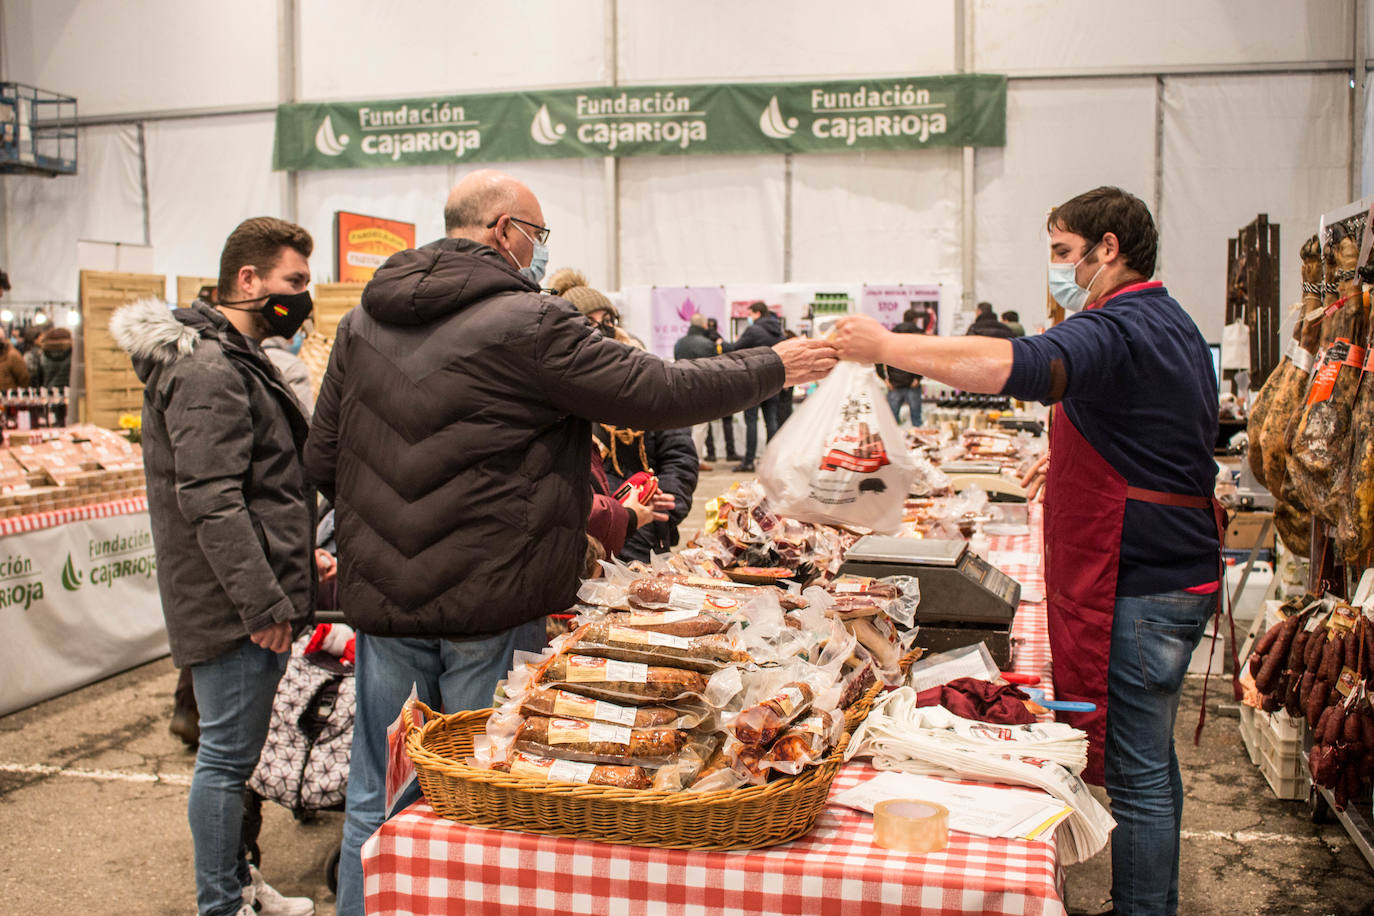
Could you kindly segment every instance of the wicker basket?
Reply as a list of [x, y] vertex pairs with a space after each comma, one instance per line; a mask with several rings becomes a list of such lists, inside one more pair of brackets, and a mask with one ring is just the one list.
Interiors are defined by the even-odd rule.
[[829, 758], [797, 775], [756, 787], [708, 792], [674, 792], [535, 782], [501, 772], [471, 767], [460, 762], [472, 755], [474, 736], [483, 733], [491, 709], [446, 715], [434, 714], [426, 724], [409, 732], [406, 745], [428, 804], [440, 815], [469, 824], [616, 843], [671, 848], [731, 849], [759, 848], [786, 842], [808, 833], [824, 805], [848, 740], [847, 730]]
[[[429, 720], [408, 732], [405, 745], [428, 803], [440, 816], [474, 825], [624, 844], [666, 848], [745, 849], [765, 847], [790, 841], [809, 832], [825, 804], [851, 733], [865, 717], [883, 686], [879, 681], [846, 710], [845, 732], [829, 756], [819, 765], [761, 786], [709, 792], [676, 792], [537, 782], [502, 772], [469, 766], [462, 762], [472, 755], [474, 738], [483, 732], [492, 709], [441, 715], [418, 703]], [[921, 655], [918, 648], [902, 660], [904, 670]]]

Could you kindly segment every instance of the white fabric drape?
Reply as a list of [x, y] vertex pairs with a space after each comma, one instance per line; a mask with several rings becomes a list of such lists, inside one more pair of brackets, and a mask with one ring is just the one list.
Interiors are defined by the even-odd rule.
[[13, 289], [4, 296], [8, 303], [75, 302], [78, 288], [77, 240], [88, 240], [142, 244], [144, 231], [137, 129], [134, 125], [82, 128], [78, 136], [79, 174], [55, 177], [19, 175], [6, 176], [3, 182], [8, 242], [8, 262], [1, 266], [9, 272]]

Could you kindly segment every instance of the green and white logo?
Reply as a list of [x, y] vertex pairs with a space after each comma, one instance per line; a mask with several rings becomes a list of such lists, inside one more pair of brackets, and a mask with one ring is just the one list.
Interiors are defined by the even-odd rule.
[[61, 581], [64, 588], [69, 591], [75, 591], [81, 588], [83, 584], [84, 573], [77, 571], [74, 567], [71, 553], [69, 551], [61, 573]]

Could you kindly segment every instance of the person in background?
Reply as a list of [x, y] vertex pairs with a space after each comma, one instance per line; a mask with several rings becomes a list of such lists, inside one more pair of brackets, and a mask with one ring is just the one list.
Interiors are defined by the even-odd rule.
[[1017, 336], [1009, 327], [999, 321], [991, 304], [987, 302], [979, 302], [976, 308], [975, 319], [965, 333], [969, 336], [979, 336], [1008, 339]]
[[37, 388], [60, 389], [69, 387], [70, 383], [73, 341], [71, 331], [65, 328], [52, 328], [41, 336], [34, 350], [37, 366], [37, 372], [30, 371], [30, 385]]
[[[791, 387], [785, 387], [779, 393], [777, 403], [777, 424], [779, 428], [789, 419], [793, 411], [795, 389]], [[784, 340], [794, 339], [798, 336], [795, 331], [789, 329], [784, 331], [783, 336]]]
[[[704, 461], [709, 464], [718, 460], [713, 425], [718, 422], [721, 432], [721, 441], [725, 448], [725, 461], [738, 462], [742, 460], [737, 450], [735, 442], [734, 415], [730, 414], [708, 424], [704, 444], [705, 448]], [[724, 352], [725, 342], [719, 330], [717, 318], [707, 318], [706, 323], [707, 335], [715, 345], [717, 354]]]
[[1022, 337], [1026, 335], [1024, 327], [1019, 320], [1019, 312], [1012, 310], [1002, 313], [1002, 323], [1006, 325], [1013, 333], [1014, 337]]
[[11, 285], [8, 273], [0, 268], [0, 298], [3, 298], [4, 294], [9, 292], [11, 289]]
[[147, 300], [118, 309], [109, 324], [113, 337], [130, 354], [137, 375], [144, 384], [142, 445], [159, 589], [173, 660], [178, 667], [190, 666], [201, 732], [188, 803], [188, 818], [194, 846], [197, 901], [200, 916], [307, 916], [315, 910], [309, 898], [286, 898], [269, 886], [246, 858], [242, 830], [245, 788], [266, 738], [276, 686], [285, 668], [292, 639], [313, 622], [317, 582], [314, 556], [315, 498], [300, 457], [309, 427], [295, 400], [257, 343], [268, 335], [292, 336], [310, 312], [308, 260], [314, 243], [303, 228], [272, 217], [246, 219], [228, 236], [221, 254], [218, 307], [198, 300], [191, 308], [169, 311], [162, 302]]
[[[593, 421], [638, 428], [684, 427], [755, 403], [789, 385], [825, 376], [835, 363], [828, 343], [805, 341], [678, 366], [614, 341], [584, 319], [569, 301], [540, 293], [551, 231], [535, 193], [509, 175], [486, 169], [471, 172], [452, 189], [444, 208], [445, 238], [398, 253], [382, 264], [338, 329], [306, 449], [306, 467], [336, 510], [341, 608], [357, 633], [355, 678], [357, 705], [338, 884], [338, 916], [358, 916], [364, 909], [361, 846], [386, 819], [387, 730], [413, 689], [425, 704], [451, 712], [488, 707], [517, 650], [539, 650], [546, 642], [545, 616], [572, 606], [585, 564], [592, 489], [588, 447]], [[419, 797], [413, 788], [396, 800], [400, 806]]]
[[[717, 344], [711, 338], [707, 329], [707, 318], [698, 312], [693, 314], [686, 334], [675, 342], [673, 358], [678, 361], [713, 357], [718, 354]], [[707, 439], [711, 432], [710, 423], [702, 423], [693, 427], [691, 437], [693, 445], [698, 456], [705, 454], [704, 450]], [[712, 462], [716, 459], [713, 455], [699, 461], [698, 471], [709, 471], [713, 469]]]
[[25, 358], [14, 344], [8, 339], [0, 338], [0, 390], [10, 390], [28, 387], [30, 383], [30, 374]]
[[889, 334], [869, 318], [849, 317], [838, 322], [835, 341], [843, 359], [894, 364], [967, 391], [1000, 394], [1054, 405], [1049, 453], [1025, 479], [1032, 495], [1045, 483], [1045, 576], [1056, 699], [1096, 703], [1094, 712], [1062, 714], [1090, 738], [1084, 779], [1106, 786], [1117, 825], [1112, 835], [1112, 902], [1115, 915], [1176, 913], [1183, 792], [1173, 736], [1178, 704], [1188, 662], [1218, 604], [1220, 543], [1225, 517], [1214, 497], [1216, 468], [1212, 455], [1218, 427], [1217, 385], [1207, 344], [1192, 319], [1159, 282], [1152, 282], [1158, 247], [1157, 227], [1144, 201], [1115, 187], [1102, 187], [1079, 195], [1049, 212], [1049, 288], [1057, 303], [1076, 315], [1041, 334], [1012, 339], [936, 338]]
[[639, 529], [667, 519], [667, 513], [640, 501], [637, 493], [631, 493], [623, 504], [613, 497], [614, 489], [608, 478], [605, 467], [605, 446], [593, 437], [590, 468], [591, 474], [592, 502], [587, 527], [588, 538], [596, 542], [590, 545], [584, 577], [599, 577], [602, 573], [597, 561], [622, 554], [627, 539]]
[[[922, 392], [920, 376], [895, 367], [878, 364], [876, 372], [886, 383], [888, 390], [887, 397], [890, 408], [897, 421], [901, 423], [901, 408], [906, 405], [910, 422], [914, 428], [922, 425]], [[918, 322], [922, 313], [915, 308], [910, 308], [904, 313], [903, 320], [892, 328], [893, 333], [904, 333], [917, 334], [922, 333]]]
[[[766, 304], [759, 300], [749, 305], [750, 318], [748, 326], [737, 341], [728, 348], [730, 352], [738, 352], [760, 347], [773, 347], [784, 340], [781, 320], [769, 310]], [[746, 436], [745, 453], [740, 463], [731, 468], [736, 473], [754, 473], [758, 447], [758, 417], [761, 409], [765, 425], [766, 441], [771, 440], [778, 427], [778, 395], [774, 394], [758, 404], [745, 408], [744, 417]]]
[[295, 396], [308, 421], [312, 415], [314, 408], [314, 397], [309, 369], [298, 355], [305, 338], [309, 336], [311, 323], [308, 319], [306, 324], [289, 340], [283, 337], [275, 336], [266, 338], [261, 342], [262, 349]]
[[678, 528], [690, 511], [698, 479], [698, 459], [688, 429], [677, 429], [645, 431], [617, 427], [609, 424], [597, 424], [592, 431], [602, 448], [604, 469], [611, 492], [615, 492], [623, 483], [637, 473], [642, 472], [658, 477], [660, 492], [654, 496], [653, 508], [655, 513], [651, 522], [640, 521], [626, 537], [623, 547], [613, 553], [621, 559], [648, 561], [652, 552], [666, 553], [679, 542]]
[[38, 380], [41, 376], [41, 364], [42, 354], [39, 343], [47, 327], [42, 325], [31, 324], [25, 327], [20, 336], [19, 349], [24, 358], [30, 377], [30, 387], [39, 387]]

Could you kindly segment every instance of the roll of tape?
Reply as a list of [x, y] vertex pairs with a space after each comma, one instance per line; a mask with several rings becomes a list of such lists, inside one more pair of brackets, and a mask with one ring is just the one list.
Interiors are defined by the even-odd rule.
[[948, 810], [944, 806], [931, 802], [912, 799], [892, 799], [878, 803], [874, 810], [874, 840], [877, 845], [899, 851], [925, 853], [943, 850], [948, 844]]

